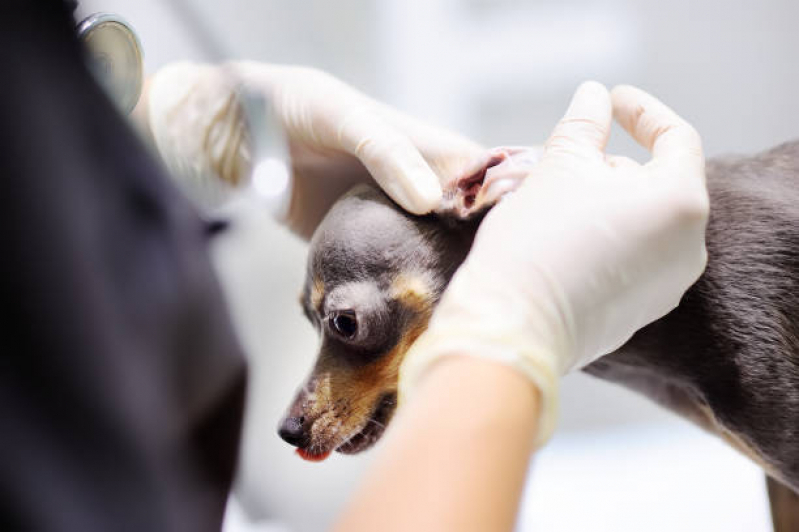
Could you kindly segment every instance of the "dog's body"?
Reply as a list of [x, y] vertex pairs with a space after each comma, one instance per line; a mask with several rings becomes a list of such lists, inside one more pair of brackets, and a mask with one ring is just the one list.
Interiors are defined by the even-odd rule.
[[[617, 351], [586, 367], [587, 373], [630, 387], [723, 437], [782, 482], [799, 492], [799, 141], [752, 157], [708, 163], [707, 172], [712, 211], [707, 231], [708, 269], [687, 293], [676, 310], [642, 330]], [[479, 221], [458, 222], [433, 216], [409, 216], [374, 188], [359, 188], [338, 201], [314, 235], [302, 306], [324, 337], [317, 365], [283, 422], [280, 436], [300, 448], [305, 458], [323, 457], [331, 451], [358, 452], [375, 442], [393, 413], [399, 363], [410, 344], [425, 327], [435, 303], [471, 245]]]
[[708, 265], [704, 274], [685, 295], [676, 311], [641, 330], [618, 351], [586, 367], [588, 373], [629, 387], [720, 435], [757, 462], [770, 474], [799, 491], [799, 143], [791, 143], [752, 158], [710, 162], [706, 168], [712, 211], [707, 230]]

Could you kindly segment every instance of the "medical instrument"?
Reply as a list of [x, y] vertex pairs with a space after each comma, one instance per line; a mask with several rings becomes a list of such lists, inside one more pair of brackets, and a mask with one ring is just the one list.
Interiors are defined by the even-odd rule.
[[131, 25], [120, 16], [109, 13], [96, 13], [82, 20], [77, 27], [78, 37], [85, 46], [88, 56], [88, 65], [100, 85], [104, 88], [123, 114], [128, 114], [134, 109], [141, 95], [143, 83], [143, 51], [137, 35]]

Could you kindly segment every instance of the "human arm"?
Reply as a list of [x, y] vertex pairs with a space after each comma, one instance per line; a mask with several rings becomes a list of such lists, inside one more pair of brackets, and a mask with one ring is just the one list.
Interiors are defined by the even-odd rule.
[[[401, 403], [398, 420], [388, 431], [382, 453], [342, 519], [341, 530], [368, 530], [376, 528], [432, 530], [442, 529], [511, 530], [530, 452], [549, 438], [557, 415], [558, 377], [616, 349], [641, 327], [669, 312], [701, 273], [705, 263], [704, 228], [709, 215], [701, 144], [695, 130], [660, 102], [639, 90], [622, 86], [610, 94], [598, 84], [583, 85], [545, 147], [543, 158], [519, 190], [489, 213], [479, 231], [471, 253], [445, 292], [428, 328], [405, 358], [400, 383]], [[604, 153], [612, 114], [638, 142], [653, 152], [653, 160], [644, 165]]]
[[538, 414], [538, 395], [525, 378], [510, 368], [472, 357], [453, 356], [432, 368], [410, 402], [396, 415], [375, 462], [339, 521], [335, 530], [356, 531], [456, 530], [462, 532], [511, 529], [514, 523], [533, 445]]
[[214, 180], [238, 187], [247, 181], [257, 158], [239, 96], [242, 90], [264, 96], [271, 105], [276, 122], [285, 134], [291, 159], [291, 189], [279, 220], [307, 239], [331, 205], [341, 194], [359, 182], [374, 180], [402, 207], [415, 214], [424, 214], [438, 207], [442, 198], [442, 187], [485, 166], [490, 155], [476, 143], [452, 132], [423, 123], [367, 96], [326, 73], [310, 68], [243, 61], [218, 66], [178, 63], [162, 68], [147, 84], [135, 115], [176, 177], [197, 187]]

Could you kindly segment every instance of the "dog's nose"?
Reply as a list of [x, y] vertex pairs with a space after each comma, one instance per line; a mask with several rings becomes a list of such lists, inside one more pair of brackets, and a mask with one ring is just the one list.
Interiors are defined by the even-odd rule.
[[281, 424], [278, 431], [279, 436], [285, 441], [290, 444], [297, 447], [305, 447], [308, 443], [308, 437], [304, 429], [305, 417], [286, 417]]

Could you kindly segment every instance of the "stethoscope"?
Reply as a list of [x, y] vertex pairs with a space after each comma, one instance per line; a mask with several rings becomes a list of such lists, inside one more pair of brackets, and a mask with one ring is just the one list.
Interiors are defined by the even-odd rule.
[[141, 94], [143, 83], [143, 51], [137, 35], [132, 26], [121, 17], [110, 13], [96, 13], [86, 18], [78, 24], [77, 33], [88, 54], [88, 65], [100, 85], [104, 88], [123, 114], [129, 114], [135, 107]]

